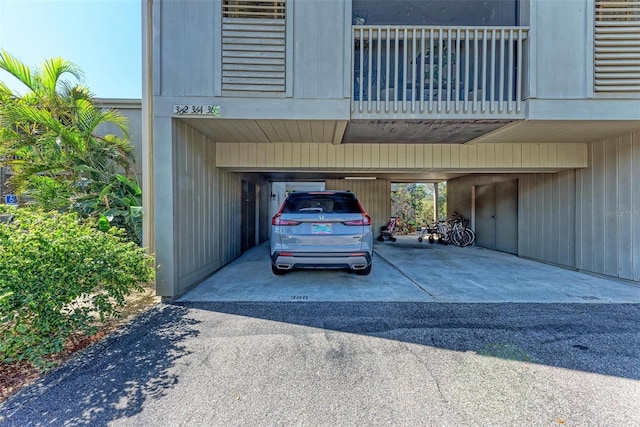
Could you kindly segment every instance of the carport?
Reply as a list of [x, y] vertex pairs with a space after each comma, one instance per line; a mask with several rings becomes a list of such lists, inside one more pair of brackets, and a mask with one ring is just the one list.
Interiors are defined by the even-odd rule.
[[273, 276], [269, 267], [268, 244], [262, 244], [247, 251], [240, 257], [211, 276], [178, 300], [183, 302], [226, 301], [279, 302], [323, 302], [435, 302], [482, 303], [640, 303], [640, 286], [627, 282], [603, 278], [522, 258], [502, 252], [475, 247], [460, 247], [417, 242], [417, 236], [398, 236], [397, 242], [376, 242], [372, 276], [359, 276], [348, 271], [332, 270], [310, 270], [292, 271], [283, 276]]
[[154, 168], [155, 207], [154, 229], [158, 264], [157, 293], [169, 299], [178, 297], [250, 249], [269, 240], [271, 206], [281, 204], [282, 193], [274, 189], [274, 183], [289, 181], [322, 181], [327, 190], [349, 190], [355, 192], [372, 218], [374, 230], [387, 223], [391, 213], [391, 183], [416, 182], [428, 183], [447, 182], [447, 208], [450, 213], [456, 211], [471, 219], [471, 226], [477, 233], [479, 246], [580, 270], [577, 228], [572, 227], [580, 195], [576, 184], [579, 171], [588, 167], [588, 153], [586, 144], [574, 143], [536, 144], [532, 143], [424, 144], [394, 142], [382, 143], [340, 143], [336, 135], [351, 135], [346, 123], [334, 120], [249, 120], [193, 117], [174, 118], [160, 122], [154, 132], [165, 136], [165, 144], [156, 144], [155, 154], [156, 164], [172, 165], [170, 170]]

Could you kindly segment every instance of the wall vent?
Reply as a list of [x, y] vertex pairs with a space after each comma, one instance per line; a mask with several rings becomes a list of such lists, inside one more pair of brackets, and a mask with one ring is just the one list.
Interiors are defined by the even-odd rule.
[[237, 92], [285, 92], [285, 48], [286, 34], [285, 15], [286, 9], [285, 1], [265, 0], [224, 0], [222, 4], [223, 9], [222, 38], [222, 90]]
[[594, 53], [594, 91], [599, 92], [640, 92], [640, 0], [595, 0]]

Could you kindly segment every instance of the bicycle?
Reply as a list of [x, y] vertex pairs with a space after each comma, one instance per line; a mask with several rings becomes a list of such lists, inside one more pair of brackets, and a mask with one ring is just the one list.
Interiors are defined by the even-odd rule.
[[441, 244], [447, 244], [452, 243], [457, 246], [462, 247], [472, 245], [475, 241], [475, 233], [468, 226], [469, 220], [456, 211], [452, 216], [444, 220], [432, 223], [427, 226], [422, 228], [418, 238], [419, 243], [423, 241], [426, 234], [430, 244], [436, 241]]
[[453, 216], [450, 218], [451, 222], [450, 238], [451, 242], [457, 246], [462, 247], [472, 245], [475, 241], [476, 236], [474, 231], [468, 227], [469, 220], [462, 215], [456, 212], [454, 212]]

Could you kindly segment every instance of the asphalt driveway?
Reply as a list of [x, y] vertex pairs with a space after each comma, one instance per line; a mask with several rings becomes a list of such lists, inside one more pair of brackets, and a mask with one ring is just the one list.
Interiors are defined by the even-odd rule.
[[604, 279], [478, 248], [459, 248], [422, 244], [409, 240], [377, 245], [372, 276], [365, 277], [341, 271], [303, 271], [275, 277], [270, 271], [266, 246], [252, 249], [173, 304], [161, 304], [70, 362], [0, 405], [0, 425], [15, 426], [373, 426], [600, 426], [607, 425], [640, 426], [640, 287], [628, 283]]
[[111, 337], [0, 406], [0, 424], [8, 426], [312, 426], [574, 426], [640, 426], [640, 306], [636, 304], [478, 304], [351, 302], [301, 302], [269, 303], [202, 302], [162, 305], [141, 317], [122, 332]]

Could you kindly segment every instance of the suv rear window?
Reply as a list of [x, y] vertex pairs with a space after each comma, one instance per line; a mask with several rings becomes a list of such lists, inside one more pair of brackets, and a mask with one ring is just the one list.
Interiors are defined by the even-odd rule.
[[349, 194], [311, 194], [307, 193], [303, 194], [299, 194], [291, 193], [287, 199], [282, 213], [313, 213], [317, 212], [330, 213], [361, 213], [361, 209], [355, 197]]

